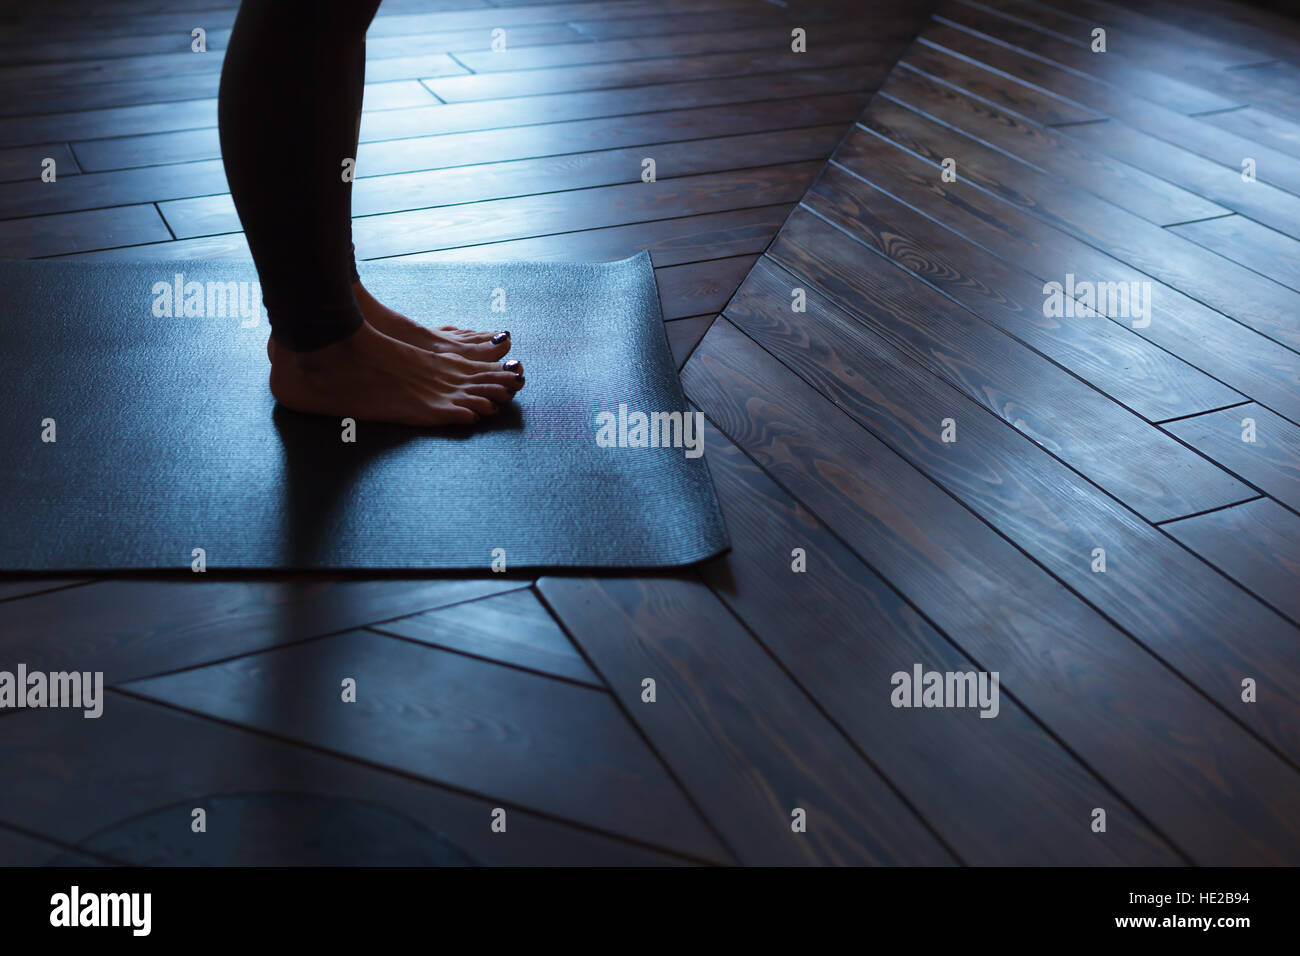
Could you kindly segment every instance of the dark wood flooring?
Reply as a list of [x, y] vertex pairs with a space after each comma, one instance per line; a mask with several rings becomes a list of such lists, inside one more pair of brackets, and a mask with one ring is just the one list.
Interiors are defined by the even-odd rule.
[[[684, 573], [491, 579], [300, 575], [202, 581], [158, 578], [0, 579], [0, 663], [103, 671], [112, 689], [99, 721], [57, 711], [0, 715], [0, 863], [212, 861], [187, 838], [192, 807], [207, 806], [222, 862], [304, 862], [305, 823], [414, 846], [399, 820], [443, 836], [473, 862], [615, 864], [1297, 864], [1300, 853], [1300, 345], [1300, 22], [1224, 0], [977, 0], [820, 6], [729, 0], [536, 3], [477, 0], [385, 0], [371, 32], [353, 225], [361, 259], [609, 259], [649, 249], [688, 399], [707, 416], [707, 458], [735, 546], [729, 555]], [[111, 17], [85, 0], [62, 0], [62, 19], [6, 7], [0, 61], [0, 256], [111, 259], [248, 256], [221, 172], [215, 125], [216, 80], [235, 5], [225, 0], [121, 0]], [[890, 675], [925, 670], [998, 672], [1001, 710], [894, 708]], [[1044, 308], [1050, 282], [1077, 298], [1069, 316]], [[356, 847], [326, 840], [336, 862], [358, 861]], [[193, 27], [205, 27], [210, 53], [188, 52]], [[57, 160], [58, 183], [38, 182], [43, 158]], [[338, 702], [343, 677], [357, 681], [357, 703]], [[645, 155], [656, 157], [658, 182], [639, 182]], [[796, 26], [808, 30], [807, 53], [789, 51]], [[509, 52], [488, 50], [499, 26]]]

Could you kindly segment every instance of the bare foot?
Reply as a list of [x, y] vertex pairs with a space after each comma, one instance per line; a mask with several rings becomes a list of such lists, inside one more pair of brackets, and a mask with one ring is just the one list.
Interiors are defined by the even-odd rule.
[[482, 332], [448, 326], [432, 330], [387, 307], [372, 296], [358, 281], [352, 287], [358, 305], [366, 321], [387, 336], [428, 351], [443, 353], [449, 352], [482, 361], [500, 360], [511, 348], [509, 331]]
[[347, 339], [311, 352], [294, 352], [268, 341], [268, 354], [271, 359], [270, 388], [275, 398], [285, 406], [300, 412], [421, 426], [471, 424], [483, 417], [495, 415], [524, 383], [523, 369], [519, 362], [482, 362], [456, 355], [429, 352], [388, 336], [366, 323]]

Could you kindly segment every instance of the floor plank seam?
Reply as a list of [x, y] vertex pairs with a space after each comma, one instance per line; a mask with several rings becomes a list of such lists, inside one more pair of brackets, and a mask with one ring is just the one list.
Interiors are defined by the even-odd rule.
[[326, 757], [406, 779], [424, 785], [509, 809], [513, 809], [542, 820], [595, 834], [607, 839], [649, 850], [662, 855], [698, 865], [711, 865], [709, 861], [686, 854], [681, 851], [651, 843], [628, 835], [605, 830], [582, 821], [558, 816], [546, 811], [488, 794], [460, 787], [446, 781], [429, 778], [386, 764], [370, 761], [294, 738], [180, 706], [133, 692], [124, 688], [113, 687], [112, 692], [143, 703], [159, 707], [208, 722], [232, 728], [251, 735]]
[[535, 596], [583, 657], [589, 667], [610, 690], [610, 695], [623, 719], [628, 722], [658, 763], [660, 768], [678, 789], [684, 799], [718, 843], [731, 858], [730, 863], [739, 861], [739, 855], [686, 786], [672, 765], [633, 716], [618, 693], [614, 692], [608, 676], [601, 670], [570, 628], [538, 587], [534, 586]]
[[[1237, 318], [1187, 292], [1177, 290], [1181, 294], [1244, 328], [1261, 335], [1278, 346], [1300, 355], [1300, 349], [1265, 334]], [[1096, 250], [1109, 257], [1113, 257], [1106, 249], [1081, 235], [1075, 235], [1062, 229], [1051, 220], [1033, 208], [1024, 207], [1022, 211], [1050, 227]], [[924, 111], [918, 110], [884, 93], [879, 93], [881, 97], [919, 115], [928, 116]], [[938, 168], [933, 162], [902, 145], [891, 140], [885, 140], [918, 159]], [[986, 188], [978, 183], [967, 181], [968, 185], [1002, 202], [1007, 202], [991, 190]], [[1144, 273], [1152, 283], [1168, 284], [1140, 268], [1131, 265], [1136, 271]], [[963, 135], [968, 135], [941, 121], [934, 121]], [[860, 127], [869, 132], [873, 132], [865, 127]], [[969, 137], [977, 141], [979, 137]], [[1104, 202], [1099, 196], [1097, 201]], [[1022, 207], [1012, 206], [1018, 209]]]
[[431, 648], [501, 667], [526, 673], [533, 676], [557, 681], [587, 690], [609, 694], [608, 687], [527, 666], [498, 658], [473, 653], [450, 645], [408, 636], [383, 629], [382, 625], [357, 628], [385, 638], [399, 640], [424, 648]]
[[[1047, 575], [1074, 598], [1081, 602], [1195, 693], [1247, 733], [1294, 771], [1300, 774], [1300, 764], [1214, 699], [1172, 664], [1123, 626], [1095, 603], [1081, 594], [1017, 542], [1005, 534], [928, 472], [914, 465], [919, 473]], [[891, 442], [861, 422], [836, 401], [825, 396], [815, 383], [809, 382], [798, 370], [790, 368], [781, 358], [768, 350], [737, 326], [738, 330], [765, 352], [811, 387], [831, 405], [909, 464], [911, 460]], [[1079, 474], [1079, 479], [1086, 482], [1130, 512], [1129, 507]], [[961, 397], [979, 409], [980, 414], [995, 416], [963, 391]], [[800, 281], [807, 282], [834, 302], [834, 296], [811, 280], [800, 277]], [[1045, 452], [1078, 476], [1074, 469], [1060, 459], [1050, 450], [1039, 446]], [[1234, 584], [1224, 573], [1209, 565], [1212, 571]], [[925, 374], [935, 377], [934, 373], [922, 366]], [[1136, 520], [1147, 521], [1134, 513]], [[818, 519], [825, 523], [825, 518], [819, 514]], [[1012, 427], [1003, 420], [998, 419], [1007, 427]], [[906, 360], [915, 362], [909, 355]]]
[[[891, 199], [951, 232], [961, 240], [999, 259], [1014, 268], [1020, 269], [1040, 280], [1045, 277], [1024, 269], [1014, 260], [1005, 259], [997, 250], [976, 242], [960, 232], [948, 226], [940, 219], [891, 192], [890, 190], [868, 179], [858, 172], [839, 163], [832, 157], [828, 163], [850, 176], [863, 182], [887, 196]], [[1237, 404], [1247, 404], [1253, 401], [1284, 418], [1288, 417], [1259, 399], [1248, 398], [1237, 389], [1213, 373], [1182, 357], [1176, 352], [1157, 341], [1140, 335], [1144, 341], [1181, 362], [1187, 364], [1212, 380], [1230, 390], [1243, 395], [1244, 401]], [[881, 136], [874, 131], [859, 125], [857, 128], [914, 157], [931, 165], [927, 160], [903, 146]], [[1179, 290], [1159, 280], [1152, 278], [1153, 286], [1168, 288], [1178, 294], [1182, 294]], [[1102, 317], [1117, 324], [1126, 329], [1130, 328], [1121, 321], [1112, 317], [1103, 315]], [[1193, 417], [1215, 409], [1199, 411], [1183, 417]], [[1159, 424], [1173, 419], [1163, 419], [1158, 422], [1153, 421], [1152, 424]], [[1113, 258], [1104, 250], [1098, 250], [1108, 258]], [[1082, 242], [1067, 234], [1063, 233], [1070, 240]], [[1050, 223], [1043, 223], [1050, 228], [1056, 228]], [[808, 210], [815, 214], [815, 210]], [[1141, 270], [1134, 269], [1141, 274]], [[1255, 334], [1260, 333], [1249, 330]]]
[[[952, 636], [877, 567], [873, 563], [868, 556], [840, 534], [835, 526], [804, 501], [776, 475], [770, 472], [715, 420], [705, 413], [706, 420], [722, 434], [774, 484], [795, 503], [812, 515], [825, 532], [842, 546], [893, 592], [909, 608], [964, 659], [980, 669], [982, 664], [978, 657]], [[1054, 742], [1081, 767], [1161, 839], [1165, 841], [1187, 864], [1192, 864], [1191, 857], [1166, 833], [1132, 803], [1128, 797], [1058, 735], [1014, 690], [1002, 689], [1005, 694]], [[692, 402], [694, 407], [699, 408], [699, 404]]]

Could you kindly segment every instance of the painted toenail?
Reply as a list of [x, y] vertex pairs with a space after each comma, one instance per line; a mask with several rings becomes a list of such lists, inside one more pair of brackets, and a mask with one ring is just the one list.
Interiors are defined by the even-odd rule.
[[506, 341], [509, 337], [509, 331], [500, 331], [493, 336], [491, 340], [491, 344], [498, 345]]
[[515, 380], [521, 387], [525, 380], [525, 376], [521, 373], [515, 374]]
[[522, 373], [522, 364], [517, 360], [509, 360], [502, 363], [502, 368], [504, 371], [511, 372]]

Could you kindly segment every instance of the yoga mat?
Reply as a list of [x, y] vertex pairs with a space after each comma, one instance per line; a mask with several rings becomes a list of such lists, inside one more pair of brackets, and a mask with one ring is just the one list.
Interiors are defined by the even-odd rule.
[[340, 419], [302, 415], [278, 406], [268, 391], [267, 323], [253, 266], [239, 261], [122, 262], [0, 261], [0, 396], [0, 571], [192, 569], [201, 556], [205, 569], [382, 569], [653, 568], [697, 563], [729, 547], [705, 459], [688, 455], [689, 434], [664, 417], [642, 448], [635, 414], [688, 412], [665, 336], [649, 255], [605, 263], [366, 263], [362, 278], [378, 299], [425, 324], [512, 331], [512, 357], [524, 364], [528, 384], [493, 423], [471, 427], [423, 429], [358, 421], [350, 444]]

